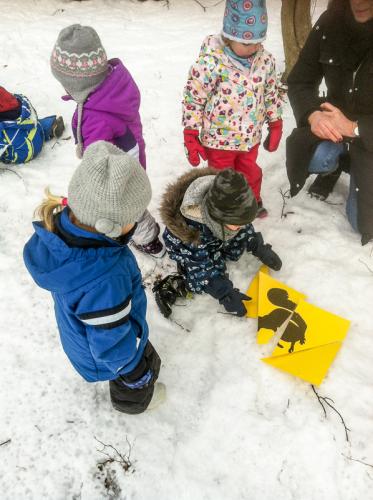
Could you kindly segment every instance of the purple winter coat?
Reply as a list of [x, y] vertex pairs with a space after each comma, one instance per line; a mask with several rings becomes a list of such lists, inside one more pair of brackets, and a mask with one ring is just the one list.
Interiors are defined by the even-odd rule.
[[[139, 160], [142, 166], [146, 169], [145, 144], [142, 134], [142, 126], [139, 112], [140, 102], [140, 92], [130, 73], [119, 59], [110, 59], [109, 64], [109, 73], [105, 79], [88, 97], [83, 106], [82, 125], [81, 129], [83, 142], [83, 149], [87, 148], [90, 144], [100, 140], [104, 140], [112, 143], [127, 152], [137, 145], [139, 149]], [[77, 121], [77, 109], [72, 117], [72, 125], [74, 134], [76, 137]], [[69, 95], [63, 99], [72, 99]]]

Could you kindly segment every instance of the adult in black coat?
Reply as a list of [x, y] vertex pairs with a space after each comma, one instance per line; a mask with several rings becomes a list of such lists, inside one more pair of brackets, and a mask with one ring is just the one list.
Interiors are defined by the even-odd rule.
[[[289, 98], [298, 125], [287, 139], [287, 171], [290, 184], [291, 195], [295, 196], [304, 185], [307, 177], [311, 173], [319, 174], [308, 192], [325, 199], [332, 190], [342, 170], [350, 171], [350, 190], [347, 202], [347, 215], [351, 225], [362, 234], [361, 240], [363, 245], [373, 239], [373, 0], [332, 0], [313, 28], [299, 57], [288, 78]], [[326, 96], [320, 96], [320, 86], [324, 77], [327, 91]]]

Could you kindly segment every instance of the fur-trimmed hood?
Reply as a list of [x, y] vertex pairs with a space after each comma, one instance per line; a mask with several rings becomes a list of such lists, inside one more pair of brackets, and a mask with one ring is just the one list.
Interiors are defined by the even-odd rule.
[[198, 245], [200, 241], [200, 233], [199, 229], [189, 226], [185, 218], [182, 214], [180, 210], [186, 192], [190, 185], [197, 179], [206, 176], [217, 175], [218, 171], [211, 168], [200, 168], [190, 171], [177, 179], [178, 180], [168, 186], [163, 196], [160, 208], [161, 219], [168, 229], [173, 234], [182, 241], [189, 244]]

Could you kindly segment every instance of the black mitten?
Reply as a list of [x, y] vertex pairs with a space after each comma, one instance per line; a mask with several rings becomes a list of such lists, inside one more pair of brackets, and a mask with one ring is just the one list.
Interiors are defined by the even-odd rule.
[[256, 233], [256, 237], [255, 237], [253, 242], [249, 242], [248, 247], [248, 251], [251, 251], [253, 255], [257, 257], [264, 264], [276, 271], [280, 270], [282, 266], [282, 262], [278, 255], [272, 250], [272, 246], [269, 244], [265, 244], [261, 233]]
[[252, 298], [242, 293], [237, 289], [232, 289], [226, 296], [219, 300], [219, 303], [222, 304], [227, 312], [234, 313], [239, 317], [242, 317], [246, 315], [247, 311], [243, 301], [248, 301]]
[[205, 291], [215, 298], [219, 300], [219, 303], [223, 305], [227, 312], [234, 313], [241, 317], [246, 315], [246, 309], [242, 301], [248, 301], [252, 299], [233, 287], [233, 283], [225, 276], [221, 276], [212, 279], [205, 288]]

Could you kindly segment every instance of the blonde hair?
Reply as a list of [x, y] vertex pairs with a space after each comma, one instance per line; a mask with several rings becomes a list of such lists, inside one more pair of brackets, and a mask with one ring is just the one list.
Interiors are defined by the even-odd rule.
[[225, 46], [227, 46], [231, 48], [231, 40], [227, 38], [223, 35], [221, 35], [221, 38]]
[[43, 223], [45, 227], [48, 231], [55, 232], [55, 227], [54, 216], [63, 210], [67, 200], [63, 197], [54, 195], [50, 192], [49, 188], [45, 188], [45, 194], [46, 198], [42, 202], [35, 210], [34, 215], [40, 219]]

